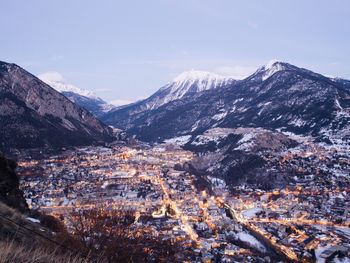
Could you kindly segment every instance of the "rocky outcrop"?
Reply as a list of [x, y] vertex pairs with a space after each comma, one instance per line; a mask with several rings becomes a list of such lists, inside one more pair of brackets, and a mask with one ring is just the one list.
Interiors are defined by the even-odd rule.
[[23, 192], [19, 188], [19, 179], [15, 171], [17, 166], [16, 162], [5, 158], [4, 156], [0, 154], [0, 201], [6, 204], [11, 207], [15, 208], [22, 212], [28, 212], [28, 206], [23, 196]]
[[190, 139], [189, 142], [184, 145], [185, 149], [198, 153], [191, 163], [192, 168], [202, 175], [218, 176], [223, 179], [229, 185], [248, 185], [258, 187], [264, 189], [272, 189], [276, 187], [283, 187], [290, 181], [291, 177], [287, 169], [279, 166], [278, 161], [281, 153], [298, 146], [297, 142], [286, 135], [278, 132], [273, 132], [260, 128], [239, 128], [235, 129], [229, 128], [213, 128], [200, 135]]

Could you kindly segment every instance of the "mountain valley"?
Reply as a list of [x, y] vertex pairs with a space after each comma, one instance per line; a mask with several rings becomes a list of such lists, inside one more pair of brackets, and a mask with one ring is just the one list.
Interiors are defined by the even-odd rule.
[[[68, 233], [95, 254], [111, 251], [109, 262], [137, 257], [138, 262], [174, 261], [205, 262], [314, 262], [327, 257], [328, 253], [348, 256], [350, 214], [348, 213], [350, 184], [350, 126], [350, 81], [331, 78], [283, 62], [273, 61], [261, 67], [252, 75], [242, 80], [199, 71], [191, 71], [183, 73], [148, 98], [131, 104], [113, 108], [90, 92], [64, 83], [45, 83], [16, 65], [1, 62], [0, 71], [0, 116], [3, 122], [1, 148], [17, 157], [20, 182], [14, 174], [15, 164], [2, 157], [1, 161], [7, 170], [0, 170], [0, 185], [7, 185], [9, 168], [12, 175], [12, 185], [5, 189], [19, 200], [17, 205], [12, 196], [3, 196], [2, 201], [28, 213], [28, 209], [52, 216], [67, 228]], [[29, 218], [38, 224], [44, 222], [41, 217]], [[45, 151], [50, 148], [59, 150], [54, 152]]]

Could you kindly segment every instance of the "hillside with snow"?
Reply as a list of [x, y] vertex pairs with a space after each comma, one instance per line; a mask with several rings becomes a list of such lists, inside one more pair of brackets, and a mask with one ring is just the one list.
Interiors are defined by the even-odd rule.
[[39, 75], [38, 78], [56, 90], [64, 95], [70, 100], [80, 106], [86, 109], [96, 116], [96, 117], [100, 117], [104, 114], [113, 109], [114, 107], [113, 105], [109, 104], [100, 98], [93, 92], [86, 89], [81, 88], [71, 84], [66, 83], [62, 75], [57, 72], [48, 72]]
[[147, 141], [160, 141], [183, 136], [198, 134], [215, 127], [228, 128], [237, 128], [241, 127], [260, 128], [317, 137], [323, 141], [346, 141], [350, 136], [350, 82], [343, 80], [335, 79], [283, 62], [271, 61], [257, 70], [251, 76], [239, 81], [209, 73], [192, 71], [181, 74], [171, 82], [160, 89], [147, 99], [110, 112], [101, 118], [107, 123], [126, 130], [140, 139]]
[[116, 109], [103, 116], [102, 120], [110, 124], [121, 128], [125, 128], [133, 126], [134, 121], [145, 114], [158, 109], [164, 105], [181, 100], [186, 97], [190, 98], [209, 90], [219, 89], [231, 85], [237, 81], [230, 77], [221, 76], [213, 73], [203, 71], [189, 70], [191, 71], [183, 72], [148, 98]]

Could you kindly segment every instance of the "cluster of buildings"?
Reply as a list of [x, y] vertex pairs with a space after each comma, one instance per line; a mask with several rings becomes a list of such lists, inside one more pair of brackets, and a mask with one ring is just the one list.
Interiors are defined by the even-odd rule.
[[[230, 262], [234, 259], [245, 259], [249, 262], [266, 257], [266, 251], [263, 245], [238, 224], [234, 222], [221, 202], [213, 196], [209, 196], [206, 191], [198, 191], [195, 186], [195, 176], [183, 170], [174, 170], [176, 166], [181, 167], [192, 159], [192, 153], [169, 145], [162, 145], [151, 148], [143, 148], [137, 149], [124, 146], [78, 148], [74, 150], [68, 150], [58, 155], [40, 159], [35, 159], [28, 158], [19, 162], [19, 173], [21, 177], [21, 186], [30, 207], [60, 218], [70, 227], [69, 215], [78, 211], [98, 209], [99, 211], [118, 210], [132, 211], [136, 214], [135, 227], [140, 226], [149, 230], [151, 234], [163, 239], [169, 239], [188, 253], [179, 252], [179, 260], [189, 260], [195, 262], [213, 262], [219, 259], [223, 262]], [[245, 235], [242, 242], [236, 233], [241, 233]]]
[[321, 148], [317, 149], [301, 148], [297, 151], [284, 153], [279, 159], [280, 165], [294, 166], [301, 170], [286, 188], [269, 191], [242, 186], [228, 188], [220, 177], [203, 176], [212, 187], [207, 190], [199, 190], [196, 186], [197, 177], [184, 168], [193, 157], [192, 153], [171, 145], [165, 144], [152, 147], [132, 148], [124, 145], [105, 147], [91, 147], [68, 150], [58, 155], [37, 159], [27, 158], [19, 162], [19, 173], [21, 177], [21, 186], [30, 207], [53, 215], [63, 219], [69, 229], [69, 215], [77, 211], [98, 209], [105, 211], [121, 210], [130, 211], [137, 215], [134, 227], [141, 226], [148, 229], [151, 235], [176, 243], [183, 250], [178, 253], [179, 261], [198, 262], [275, 262], [279, 261], [312, 262], [319, 260], [328, 260], [334, 257], [349, 256], [350, 238], [350, 199], [349, 195], [350, 183], [348, 177], [341, 174], [349, 168], [349, 160], [342, 151], [325, 151]]
[[[263, 238], [278, 251], [282, 253], [291, 261], [320, 262], [329, 261], [336, 256], [349, 258], [350, 242], [350, 157], [350, 152], [347, 146], [315, 144], [311, 142], [304, 142], [303, 144], [278, 156], [279, 168], [291, 171], [292, 177], [286, 187], [269, 191], [265, 191], [261, 189], [254, 189], [248, 186], [233, 187], [225, 200], [240, 223]], [[221, 187], [216, 187], [217, 192], [222, 191]]]

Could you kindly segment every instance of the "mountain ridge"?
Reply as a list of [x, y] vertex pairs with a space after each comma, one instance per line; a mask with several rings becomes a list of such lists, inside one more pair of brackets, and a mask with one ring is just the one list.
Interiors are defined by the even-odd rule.
[[227, 77], [204, 71], [191, 70], [182, 73], [176, 77], [170, 82], [165, 85], [149, 97], [143, 100], [132, 103], [128, 105], [124, 105], [116, 108], [101, 117], [101, 119], [111, 125], [113, 121], [109, 121], [112, 119], [116, 121], [121, 118], [124, 121], [122, 126], [117, 125], [118, 128], [127, 127], [130, 123], [128, 119], [128, 116], [136, 114], [142, 114], [150, 110], [155, 110], [164, 105], [170, 102], [178, 100], [184, 97], [189, 96], [212, 89], [220, 88], [238, 81], [231, 77]]
[[76, 86], [71, 84], [65, 83], [63, 77], [59, 73], [55, 72], [49, 72], [42, 74], [38, 75], [38, 78], [59, 92], [67, 97], [68, 99], [91, 112], [95, 117], [100, 117], [106, 113], [116, 107], [108, 103], [99, 97], [93, 92], [89, 90], [80, 88]]
[[30, 73], [13, 63], [0, 62], [0, 119], [2, 123], [0, 142], [0, 146], [6, 150], [10, 148], [57, 147], [88, 144], [100, 141], [111, 141], [113, 138], [111, 129], [95, 118], [91, 113], [75, 104], [63, 95]]
[[[208, 129], [216, 127], [228, 128], [247, 127], [260, 127], [273, 130], [278, 130], [303, 134], [309, 134], [322, 137], [325, 133], [336, 130], [334, 126], [339, 125], [339, 130], [345, 130], [348, 134], [346, 122], [350, 120], [349, 108], [350, 104], [349, 98], [350, 86], [347, 81], [335, 81], [323, 75], [284, 62], [274, 61], [262, 67], [246, 78], [226, 85], [193, 93], [189, 96], [185, 96], [150, 109], [145, 106], [146, 102], [155, 99], [161, 95], [162, 88], [147, 99], [138, 104], [133, 104], [117, 110], [103, 116], [102, 120], [111, 125], [126, 129], [130, 134], [135, 135], [141, 140], [152, 141], [160, 141], [179, 136], [198, 134]], [[339, 112], [341, 108], [344, 114], [340, 117]], [[332, 124], [335, 120], [337, 124]]]

